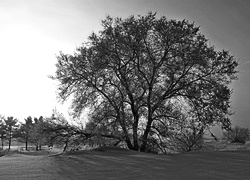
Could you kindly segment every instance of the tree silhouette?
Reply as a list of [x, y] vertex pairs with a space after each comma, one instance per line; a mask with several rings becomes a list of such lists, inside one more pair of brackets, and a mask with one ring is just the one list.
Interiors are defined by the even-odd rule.
[[[225, 128], [230, 127], [230, 90], [227, 85], [236, 78], [236, 68], [238, 64], [234, 57], [224, 50], [216, 51], [214, 47], [208, 45], [207, 40], [200, 32], [198, 27], [186, 20], [181, 21], [169, 20], [164, 16], [157, 19], [156, 14], [150, 13], [145, 16], [131, 16], [125, 19], [108, 17], [102, 21], [103, 28], [98, 34], [94, 33], [89, 36], [89, 40], [72, 55], [60, 53], [58, 57], [56, 75], [51, 77], [59, 82], [58, 90], [60, 99], [64, 101], [73, 95], [72, 107], [76, 116], [79, 116], [84, 108], [89, 107], [93, 110], [90, 121], [100, 127], [101, 123], [105, 128], [98, 128], [106, 135], [118, 139], [124, 139], [129, 149], [146, 151], [150, 139], [154, 139], [158, 136], [163, 137], [163, 134], [157, 132], [157, 128], [163, 125], [166, 130], [173, 128], [181, 128], [181, 119], [189, 121], [196, 121], [203, 129], [219, 122]], [[188, 118], [182, 118], [182, 116], [188, 116]]]

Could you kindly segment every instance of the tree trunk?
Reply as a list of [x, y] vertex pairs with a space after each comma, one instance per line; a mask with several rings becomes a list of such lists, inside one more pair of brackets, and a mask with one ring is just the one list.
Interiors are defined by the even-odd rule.
[[3, 141], [3, 137], [1, 140], [2, 146], [2, 151], [3, 149], [3, 145], [4, 147]]
[[131, 142], [129, 138], [125, 140], [125, 141], [127, 145], [130, 150], [135, 150], [135, 149]]
[[11, 137], [10, 135], [9, 142], [9, 149], [8, 149], [10, 152], [11, 142]]
[[[148, 119], [145, 131], [144, 132], [142, 139], [142, 144], [140, 148], [141, 153], [146, 151], [147, 142], [148, 138], [148, 135], [151, 129], [151, 125], [153, 120], [152, 117], [153, 112], [151, 104], [151, 98], [153, 87], [153, 80], [152, 78], [149, 86], [149, 93], [147, 99], [148, 116]], [[155, 73], [154, 71], [153, 74]]]
[[[134, 150], [138, 151], [139, 150], [139, 146], [138, 139], [137, 131], [136, 130], [136, 134], [133, 134], [134, 144]], [[135, 132], [134, 131], [134, 133], [135, 133]]]
[[151, 129], [152, 119], [151, 117], [148, 117], [148, 120], [147, 125], [142, 138], [142, 144], [140, 148], [141, 153], [142, 152], [145, 152], [146, 150], [146, 148], [148, 140], [148, 135]]
[[10, 134], [9, 141], [9, 149], [8, 150], [10, 151], [11, 144], [12, 132], [12, 128], [10, 126], [10, 132], [9, 136]]
[[137, 115], [135, 118], [135, 121], [133, 125], [133, 135], [134, 149], [138, 151], [139, 149], [138, 136], [137, 132], [138, 128], [139, 117]]
[[25, 146], [26, 152], [28, 149], [28, 138], [26, 137]]
[[123, 130], [125, 137], [125, 141], [127, 145], [130, 150], [135, 150], [133, 145], [132, 144], [128, 134], [125, 128], [123, 128]]
[[127, 145], [130, 150], [135, 150], [133, 145], [132, 144], [127, 131], [126, 126], [124, 122], [125, 121], [123, 121], [119, 118], [118, 117], [118, 122], [119, 122], [121, 126], [125, 137], [125, 141]]
[[137, 106], [136, 108], [135, 102], [133, 98], [133, 96], [131, 92], [130, 91], [129, 89], [128, 91], [128, 95], [131, 102], [131, 108], [134, 120], [133, 127], [133, 149], [137, 151], [139, 150], [138, 135], [137, 131], [138, 131], [139, 116]]
[[39, 145], [37, 143], [36, 147], [36, 151], [40, 150], [39, 149]]

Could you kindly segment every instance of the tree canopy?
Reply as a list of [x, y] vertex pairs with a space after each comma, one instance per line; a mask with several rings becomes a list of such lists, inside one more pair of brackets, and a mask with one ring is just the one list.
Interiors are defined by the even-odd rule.
[[84, 43], [72, 55], [61, 52], [57, 58], [56, 73], [51, 78], [59, 82], [58, 91], [59, 98], [64, 101], [73, 96], [72, 106], [75, 116], [80, 116], [81, 112], [87, 107], [91, 108], [92, 112], [90, 116], [88, 130], [97, 131], [118, 140], [124, 141], [129, 149], [145, 151], [154, 144], [161, 148], [165, 142], [175, 134], [188, 131], [194, 133], [194, 126], [196, 135], [202, 134], [206, 128], [219, 123], [224, 128], [229, 128], [231, 123], [229, 119], [230, 111], [230, 99], [231, 91], [228, 86], [232, 80], [237, 79], [237, 60], [226, 50], [219, 51], [209, 45], [208, 41], [195, 24], [186, 20], [180, 21], [168, 19], [164, 16], [157, 18], [156, 14], [150, 13], [144, 16], [131, 16], [124, 19], [107, 16], [102, 22], [103, 29], [97, 33], [93, 33], [88, 37], [88, 41]]

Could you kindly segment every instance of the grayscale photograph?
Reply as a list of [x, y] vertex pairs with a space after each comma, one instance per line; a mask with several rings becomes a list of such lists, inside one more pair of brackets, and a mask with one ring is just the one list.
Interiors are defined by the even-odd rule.
[[250, 180], [250, 20], [250, 1], [246, 0], [0, 0], [0, 180], [142, 180]]

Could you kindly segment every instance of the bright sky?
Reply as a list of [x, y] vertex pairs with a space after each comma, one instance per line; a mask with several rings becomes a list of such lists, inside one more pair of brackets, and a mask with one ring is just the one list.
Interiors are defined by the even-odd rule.
[[62, 105], [57, 102], [56, 95], [56, 84], [46, 76], [53, 75], [55, 71], [56, 55], [60, 51], [67, 53], [72, 53], [76, 47], [81, 45], [86, 39], [91, 32], [100, 30], [101, 21], [107, 15], [125, 17], [130, 15], [145, 14], [150, 11], [156, 12], [160, 15], [164, 15], [169, 18], [180, 19], [187, 19], [193, 21], [202, 28], [200, 29], [210, 41], [218, 49], [229, 49], [234, 56], [240, 60], [239, 72], [239, 80], [230, 85], [233, 89], [232, 102], [232, 110], [236, 113], [232, 118], [234, 124], [250, 127], [249, 111], [250, 109], [250, 49], [250, 26], [249, 22], [250, 18], [250, 1], [244, 0], [161, 0], [0, 0], [0, 80], [1, 84], [0, 93], [0, 115], [13, 116], [21, 120], [29, 116], [35, 117], [44, 116], [50, 116], [55, 107], [61, 112], [66, 115], [69, 104]]

